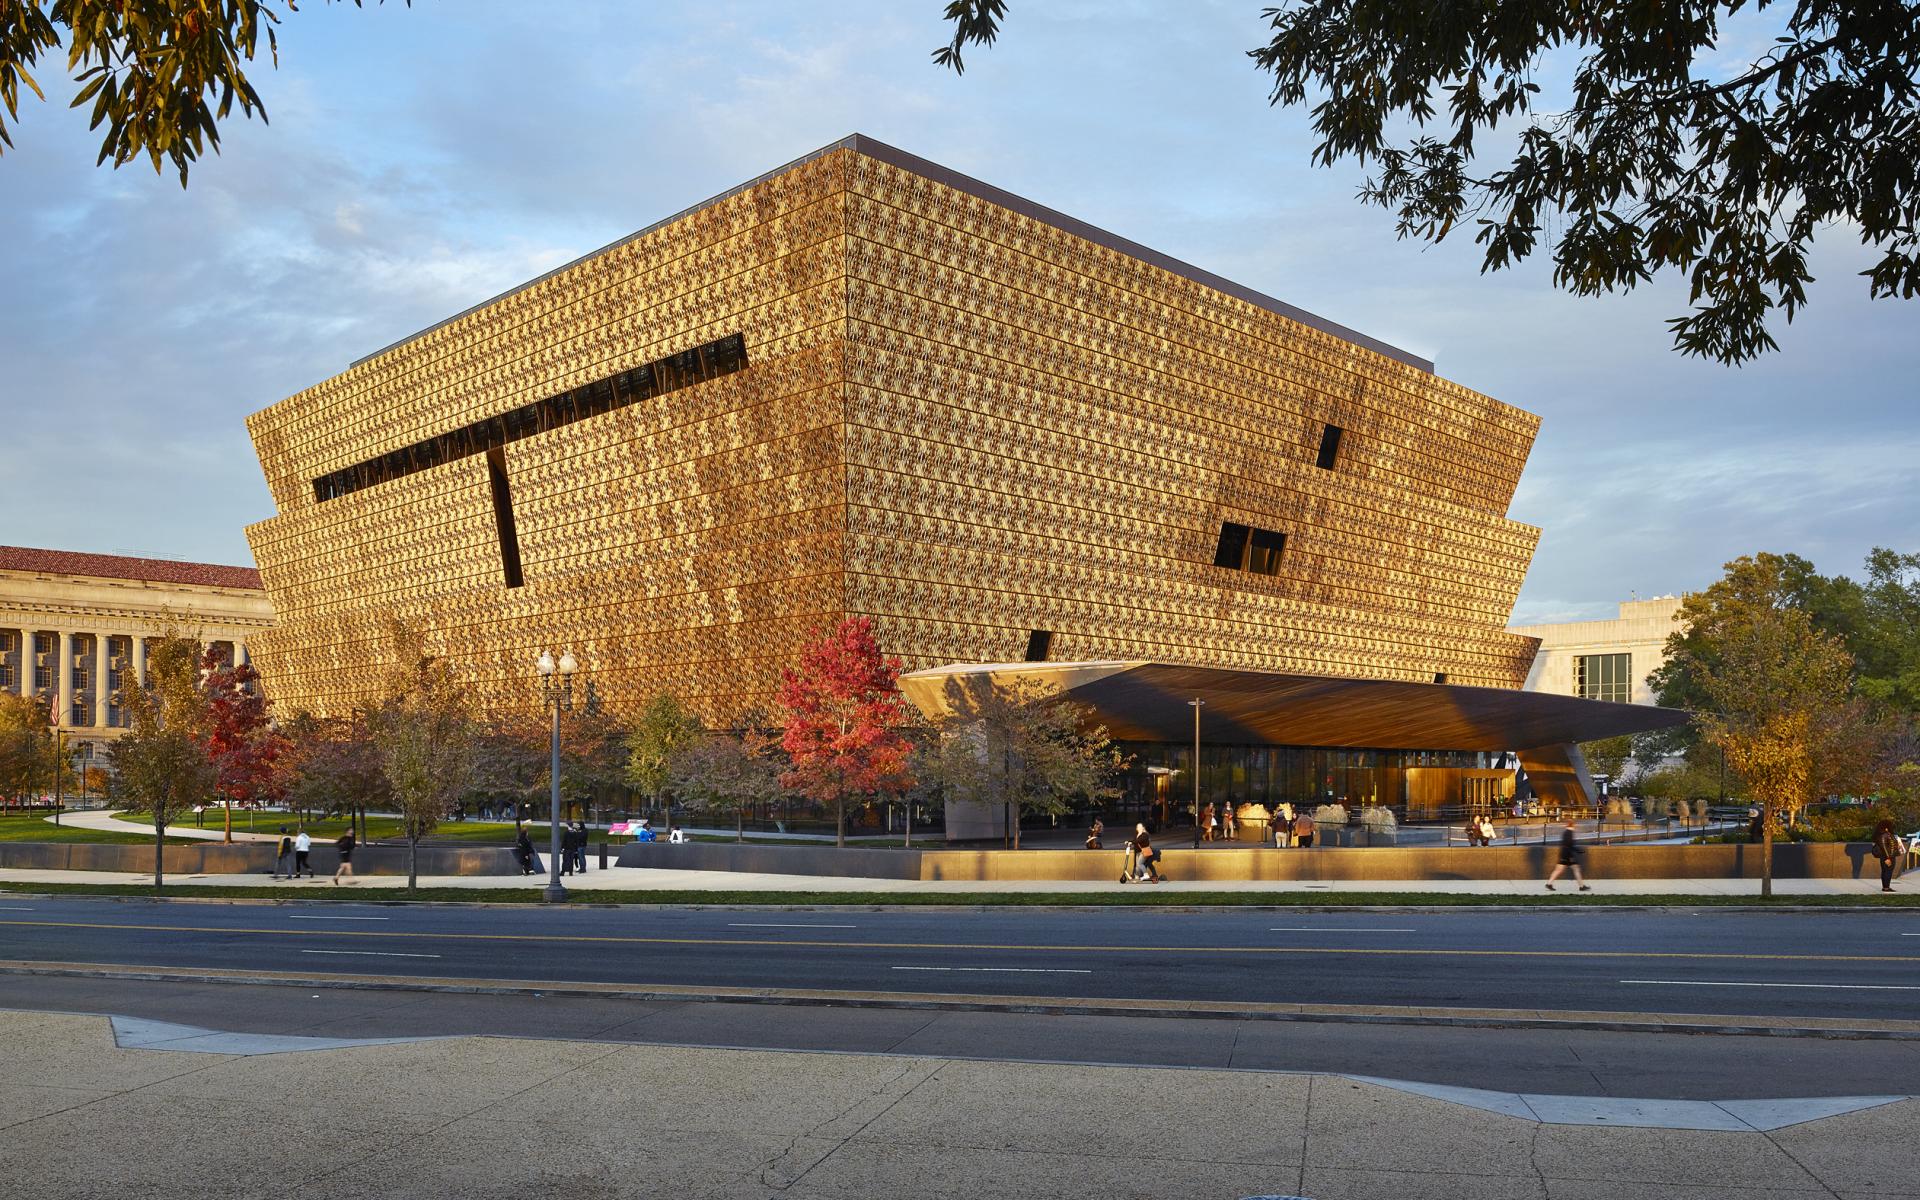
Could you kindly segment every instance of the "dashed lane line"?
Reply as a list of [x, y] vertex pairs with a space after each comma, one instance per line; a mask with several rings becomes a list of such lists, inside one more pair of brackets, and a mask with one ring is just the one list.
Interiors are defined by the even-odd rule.
[[1617, 981], [1623, 984], [1701, 987], [1746, 987], [1833, 990], [1885, 990], [1920, 991], [1920, 985], [1905, 985], [1739, 981], [1663, 980], [1650, 980], [1629, 979]]
[[421, 953], [367, 951], [345, 950], [303, 949], [299, 952], [304, 954], [397, 957], [438, 959], [443, 956], [437, 954]]
[[900, 971], [988, 973], [1042, 973], [1089, 974], [1094, 973], [1089, 969], [1026, 968], [930, 966], [893, 966], [889, 969]]

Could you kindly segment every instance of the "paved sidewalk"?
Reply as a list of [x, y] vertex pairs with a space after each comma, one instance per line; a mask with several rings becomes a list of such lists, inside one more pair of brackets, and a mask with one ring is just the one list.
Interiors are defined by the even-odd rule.
[[[1166, 896], [1184, 893], [1364, 893], [1547, 896], [1541, 880], [1236, 881], [1171, 881], [1158, 885], [1126, 885], [1102, 881], [935, 881], [614, 867], [561, 878], [570, 890], [647, 892], [658, 891], [869, 893], [1104, 895], [1136, 889]], [[1759, 881], [1750, 879], [1592, 880], [1595, 895], [1759, 896]], [[222, 886], [271, 887], [291, 895], [317, 888], [339, 891], [327, 878], [278, 881], [260, 873], [232, 875], [167, 875], [167, 887]], [[114, 872], [0, 869], [0, 882], [58, 884], [150, 884], [151, 874]], [[1779, 896], [1872, 896], [1880, 894], [1878, 879], [1777, 879], [1773, 888]], [[547, 876], [421, 876], [420, 886], [480, 891], [544, 886]], [[361, 875], [351, 885], [367, 891], [405, 889], [405, 876]], [[1570, 893], [1571, 885], [1560, 884], [1559, 894]]]
[[[94, 1197], [254, 1197], [286, 1191], [352, 1197], [453, 1195], [478, 1200], [547, 1196], [841, 1199], [887, 1196], [962, 1199], [1305, 1196], [1327, 1200], [1361, 1197], [1736, 1200], [1919, 1195], [1908, 1162], [1920, 1104], [1900, 1099], [1830, 1117], [1760, 1102], [1701, 1106], [1720, 1128], [1664, 1128], [1651, 1108], [1627, 1126], [1567, 1123], [1570, 1097], [1438, 1094], [1334, 1075], [1159, 1068], [479, 1038], [267, 1052], [274, 1047], [208, 1042], [205, 1051], [120, 1047], [106, 1017], [8, 1012], [0, 1063], [6, 1101], [0, 1158], [10, 1190], [42, 1200]], [[151, 1047], [170, 1030], [128, 1029]], [[236, 1121], [249, 1129], [245, 1152], [235, 1152]]]

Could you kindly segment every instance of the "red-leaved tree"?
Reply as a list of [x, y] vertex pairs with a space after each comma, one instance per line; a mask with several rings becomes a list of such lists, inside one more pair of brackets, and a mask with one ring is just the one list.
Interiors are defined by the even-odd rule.
[[897, 795], [912, 786], [911, 744], [902, 729], [907, 720], [906, 704], [895, 683], [902, 667], [898, 659], [882, 655], [873, 638], [870, 620], [852, 617], [804, 649], [799, 670], [783, 670], [778, 700], [787, 715], [781, 743], [792, 765], [781, 777], [781, 785], [835, 811], [838, 845], [844, 846], [847, 801], [869, 801], [880, 795]]
[[224, 801], [227, 842], [232, 841], [231, 806], [236, 801], [244, 805], [278, 797], [282, 780], [273, 767], [287, 742], [269, 723], [269, 701], [260, 689], [258, 672], [249, 664], [230, 665], [209, 649], [201, 667], [201, 688], [206, 697], [209, 721], [206, 750], [217, 771], [217, 795]]

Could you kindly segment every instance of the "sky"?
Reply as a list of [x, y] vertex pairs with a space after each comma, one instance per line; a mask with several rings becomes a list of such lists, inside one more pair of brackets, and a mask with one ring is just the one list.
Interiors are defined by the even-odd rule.
[[233, 119], [184, 192], [172, 173], [94, 167], [98, 144], [52, 63], [41, 76], [48, 103], [26, 98], [0, 180], [0, 543], [240, 564], [251, 562], [243, 527], [273, 514], [244, 417], [431, 323], [854, 131], [869, 134], [1434, 360], [1440, 375], [1542, 416], [1542, 430], [1509, 515], [1545, 530], [1514, 615], [1519, 624], [1610, 616], [1618, 600], [1701, 588], [1734, 556], [1767, 550], [1802, 554], [1824, 571], [1854, 573], [1874, 545], [1920, 551], [1920, 304], [1869, 300], [1859, 273], [1874, 257], [1842, 228], [1827, 230], [1814, 257], [1810, 308], [1775, 332], [1781, 351], [1737, 369], [1677, 356], [1663, 320], [1686, 311], [1683, 280], [1664, 280], [1624, 297], [1577, 299], [1552, 290], [1544, 262], [1484, 277], [1472, 244], [1396, 241], [1391, 214], [1356, 203], [1361, 168], [1313, 168], [1307, 113], [1273, 107], [1246, 50], [1263, 43], [1262, 0], [1016, 4], [999, 45], [971, 51], [963, 78], [929, 63], [948, 33], [938, 0], [839, 0], [835, 4], [417, 0], [413, 6], [304, 5], [281, 24], [280, 68], [254, 68], [271, 123]]

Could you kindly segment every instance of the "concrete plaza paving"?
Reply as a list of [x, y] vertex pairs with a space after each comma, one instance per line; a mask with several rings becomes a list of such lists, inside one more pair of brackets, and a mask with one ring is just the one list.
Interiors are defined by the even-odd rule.
[[12, 1194], [55, 1200], [88, 1197], [264, 1197], [313, 1191], [331, 1196], [604, 1197], [1090, 1197], [1523, 1197], [1561, 1200], [1629, 1196], [1674, 1200], [1777, 1200], [1920, 1196], [1909, 1164], [1920, 1110], [1911, 1099], [1769, 1129], [1680, 1129], [1559, 1124], [1339, 1076], [479, 1038], [245, 1054], [118, 1047], [105, 1016], [0, 1013], [0, 1174]]

